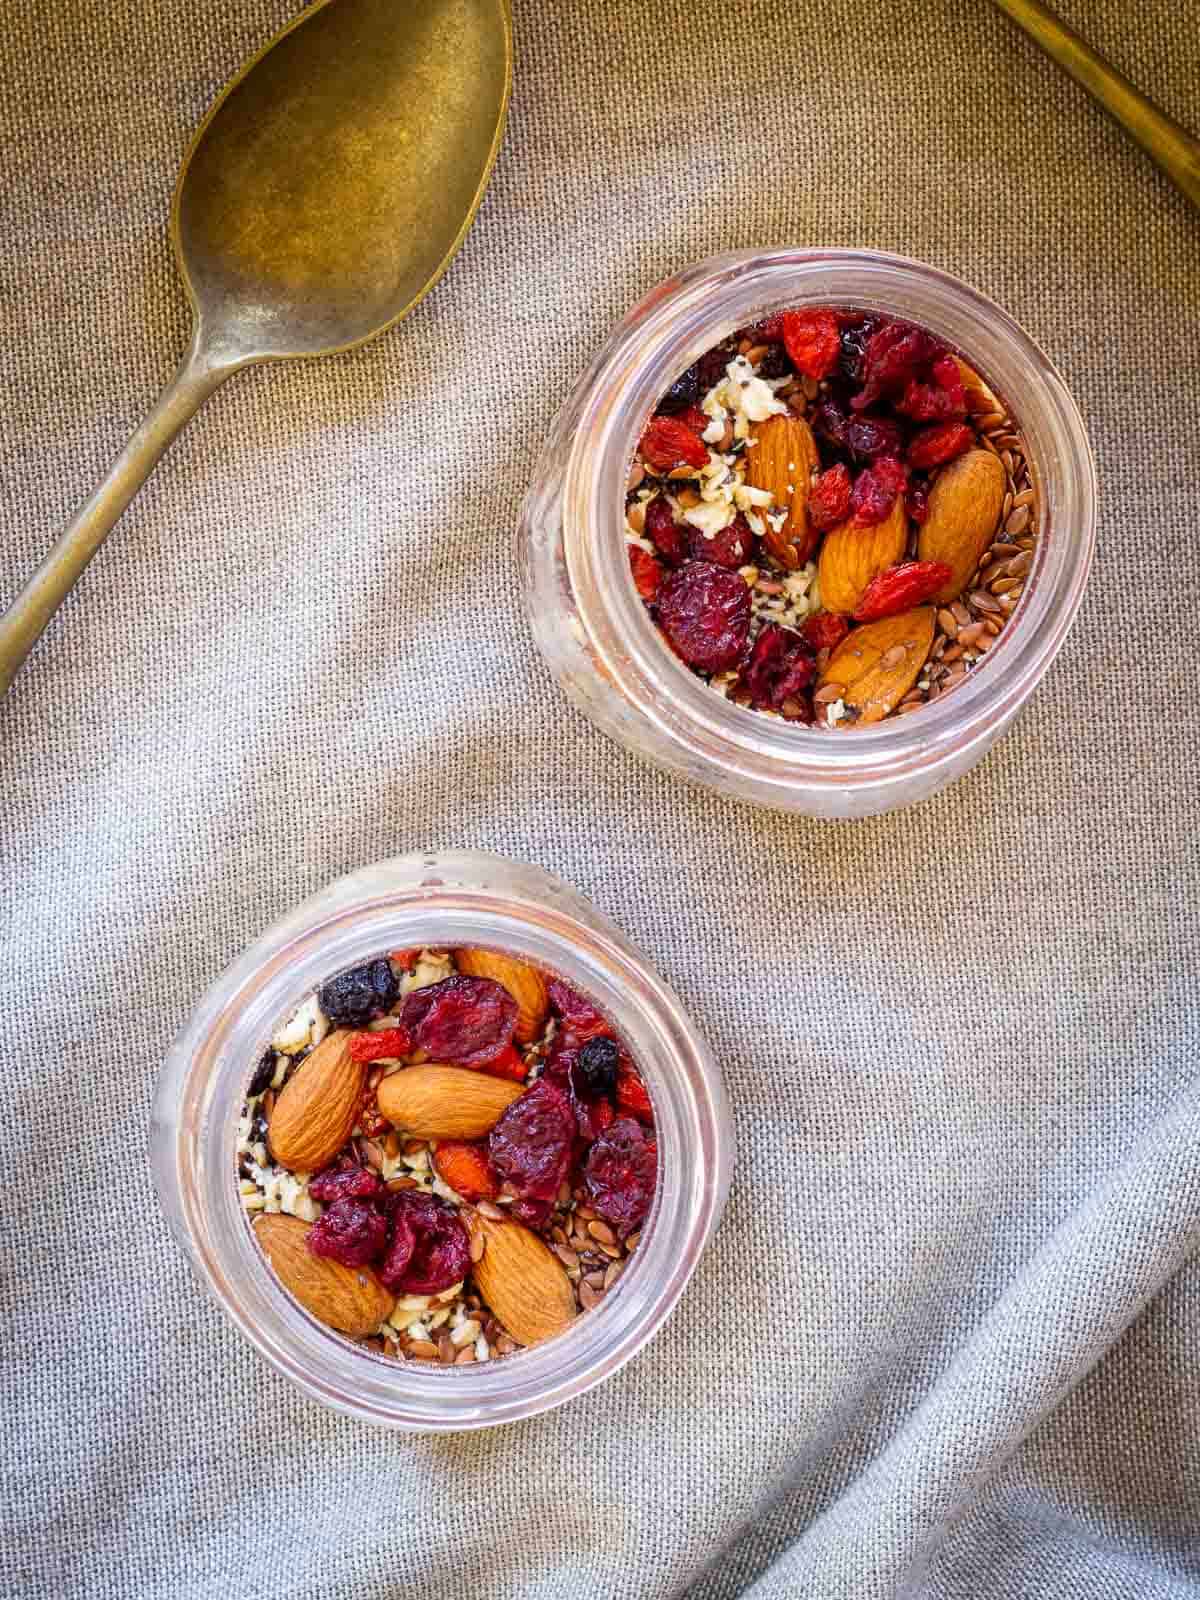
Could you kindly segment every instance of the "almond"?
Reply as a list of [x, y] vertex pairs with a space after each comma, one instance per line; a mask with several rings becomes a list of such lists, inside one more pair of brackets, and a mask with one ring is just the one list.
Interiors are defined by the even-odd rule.
[[526, 1086], [461, 1067], [434, 1064], [407, 1068], [387, 1076], [378, 1087], [378, 1103], [381, 1114], [397, 1127], [423, 1139], [477, 1139], [491, 1131], [508, 1105], [523, 1094]]
[[974, 413], [1003, 413], [1004, 407], [979, 373], [959, 357], [954, 357], [964, 388], [969, 409]]
[[541, 1239], [523, 1226], [512, 1221], [494, 1221], [475, 1212], [467, 1218], [474, 1247], [482, 1236], [484, 1253], [472, 1268], [475, 1283], [491, 1311], [515, 1340], [527, 1347], [563, 1331], [577, 1315], [573, 1288], [562, 1264]]
[[397, 1300], [368, 1266], [348, 1267], [331, 1259], [313, 1255], [305, 1243], [311, 1226], [288, 1214], [260, 1215], [253, 1224], [253, 1232], [281, 1282], [317, 1320], [339, 1331], [358, 1337], [374, 1332], [391, 1313]]
[[537, 969], [512, 957], [484, 949], [467, 948], [456, 951], [457, 969], [466, 974], [489, 978], [501, 984], [518, 1003], [518, 1016], [514, 1036], [519, 1043], [530, 1043], [540, 1035], [549, 1009], [547, 982]]
[[918, 535], [918, 560], [946, 562], [952, 569], [952, 576], [933, 598], [941, 603], [953, 600], [962, 592], [997, 529], [1004, 499], [1006, 478], [1002, 462], [988, 450], [979, 449], [966, 452], [945, 466], [934, 481], [930, 491], [928, 516]]
[[316, 1172], [329, 1163], [349, 1138], [360, 1108], [368, 1065], [351, 1061], [348, 1046], [350, 1033], [343, 1029], [330, 1033], [305, 1058], [280, 1093], [268, 1121], [268, 1144], [273, 1160], [294, 1171]]
[[751, 429], [752, 444], [746, 450], [747, 480], [751, 486], [772, 493], [776, 510], [787, 509], [787, 519], [777, 533], [768, 520], [764, 542], [770, 553], [786, 568], [795, 569], [805, 564], [811, 556], [815, 541], [808, 514], [808, 500], [813, 476], [819, 469], [819, 457], [812, 432], [805, 419], [789, 414], [774, 415]]
[[925, 605], [854, 629], [835, 649], [819, 681], [820, 686], [839, 685], [844, 704], [859, 711], [858, 722], [866, 724], [882, 720], [899, 702], [915, 682], [932, 646], [935, 623], [935, 607]]
[[818, 582], [821, 604], [829, 612], [851, 614], [855, 611], [872, 579], [903, 558], [907, 542], [907, 521], [904, 496], [898, 495], [887, 517], [879, 524], [863, 527], [850, 520], [839, 525], [828, 534], [822, 547], [818, 570]]

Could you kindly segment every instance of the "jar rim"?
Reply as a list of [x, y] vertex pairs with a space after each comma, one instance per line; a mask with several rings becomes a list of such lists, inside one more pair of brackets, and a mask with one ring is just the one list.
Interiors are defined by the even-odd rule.
[[[549, 1410], [611, 1376], [655, 1334], [673, 1309], [723, 1211], [733, 1157], [730, 1115], [721, 1078], [707, 1045], [679, 1001], [625, 936], [565, 883], [538, 868], [482, 852], [461, 851], [393, 858], [342, 878], [276, 923], [211, 985], [173, 1043], [159, 1080], [152, 1120], [151, 1161], [168, 1222], [212, 1296], [272, 1366], [313, 1398], [361, 1419], [417, 1431], [455, 1431], [489, 1426]], [[378, 950], [428, 944], [437, 929], [448, 946], [478, 941], [535, 960], [591, 993], [614, 1020], [638, 1062], [655, 1106], [660, 1183], [636, 1253], [606, 1300], [547, 1343], [488, 1363], [432, 1369], [365, 1351], [313, 1319], [280, 1284], [251, 1235], [235, 1182], [236, 1124], [252, 1063], [275, 1027], [327, 976]]]
[[[902, 784], [909, 773], [989, 742], [1030, 694], [1060, 649], [1079, 607], [1094, 553], [1097, 491], [1094, 462], [1080, 413], [1052, 362], [1007, 312], [962, 280], [927, 264], [881, 251], [784, 249], [735, 251], [699, 262], [657, 287], [627, 314], [577, 387], [563, 482], [562, 529], [564, 556], [581, 625], [611, 690], [674, 747], [684, 767], [710, 782], [715, 768], [785, 794], [796, 782], [810, 788]], [[1007, 401], [1018, 387], [1022, 402], [1014, 407], [1044, 508], [1037, 553], [1020, 606], [983, 663], [947, 696], [911, 715], [861, 727], [821, 730], [763, 715], [725, 699], [675, 657], [655, 628], [629, 577], [623, 525], [626, 480], [638, 436], [660, 393], [699, 355], [736, 329], [788, 306], [819, 303], [886, 311], [911, 318], [949, 341]]]

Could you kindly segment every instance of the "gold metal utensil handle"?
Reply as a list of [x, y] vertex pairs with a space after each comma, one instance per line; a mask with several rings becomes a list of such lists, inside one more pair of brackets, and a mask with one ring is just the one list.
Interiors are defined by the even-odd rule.
[[104, 480], [65, 530], [0, 620], [0, 696], [8, 689], [29, 652], [106, 537], [178, 433], [235, 366], [213, 362], [194, 340], [189, 352], [146, 420], [140, 425]]
[[1177, 185], [1193, 206], [1200, 210], [1200, 142], [1178, 123], [1165, 114], [1039, 0], [994, 0], [995, 5], [1023, 28], [1043, 50], [1096, 99]]

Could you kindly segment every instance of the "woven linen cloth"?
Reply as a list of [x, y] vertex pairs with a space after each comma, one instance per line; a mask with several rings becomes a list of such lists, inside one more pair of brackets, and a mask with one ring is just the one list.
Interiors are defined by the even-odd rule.
[[[212, 400], [145, 488], [1, 706], [4, 1416], [0, 1595], [22, 1597], [506, 1600], [777, 1600], [1176, 1600], [1200, 1594], [1200, 1167], [1197, 784], [1198, 218], [1125, 138], [988, 5], [951, 0], [519, 1], [513, 117], [485, 206], [451, 272], [401, 328], [353, 354], [244, 373]], [[852, 825], [783, 818], [687, 788], [612, 747], [564, 702], [529, 642], [511, 536], [541, 441], [570, 383], [626, 306], [681, 264], [719, 250], [785, 242], [894, 248], [957, 272], [1005, 304], [1057, 361], [1086, 414], [1103, 481], [1100, 558], [1065, 652], [1012, 731], [964, 781], [911, 811]], [[727, 1218], [669, 1325], [618, 1377], [555, 1413], [479, 1436], [399, 1436], [326, 1413], [273, 1374], [211, 1304], [165, 1230], [144, 1159], [150, 1102], [162, 1053], [196, 997], [267, 924], [337, 875], [390, 854], [437, 846], [482, 846], [541, 864], [574, 883], [649, 953], [714, 1044], [735, 1106], [738, 1163]], [[189, 322], [166, 231], [173, 176], [192, 130], [231, 71], [296, 11], [290, 0], [8, 0], [2, 36], [0, 593], [10, 594], [102, 474], [176, 364]], [[1196, 118], [1200, 5], [1062, 0], [1060, 10], [1180, 119]]]

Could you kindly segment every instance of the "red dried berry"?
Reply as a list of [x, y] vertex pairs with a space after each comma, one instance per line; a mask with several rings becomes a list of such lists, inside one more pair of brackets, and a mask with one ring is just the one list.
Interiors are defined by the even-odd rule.
[[906, 488], [907, 470], [896, 458], [884, 456], [858, 475], [851, 492], [850, 507], [855, 524], [862, 527], [878, 524], [887, 518], [898, 495]]
[[560, 979], [551, 979], [548, 984], [548, 993], [552, 1008], [562, 1020], [565, 1028], [574, 1033], [580, 1042], [599, 1035], [612, 1033], [612, 1029], [607, 1021], [584, 996]]
[[647, 503], [644, 529], [645, 535], [663, 558], [672, 566], [679, 566], [687, 558], [688, 529], [686, 525], [676, 521], [670, 502], [664, 495], [657, 495]]
[[689, 554], [693, 560], [708, 561], [730, 570], [736, 570], [751, 560], [755, 546], [755, 537], [744, 515], [738, 514], [731, 523], [711, 536], [707, 536], [700, 529], [692, 528], [689, 534]]
[[837, 613], [820, 612], [807, 619], [800, 629], [801, 635], [814, 654], [823, 649], [833, 650], [850, 631], [847, 618]]
[[376, 1260], [387, 1247], [388, 1229], [386, 1220], [374, 1206], [362, 1199], [344, 1198], [334, 1201], [308, 1232], [306, 1239], [309, 1250], [315, 1255], [335, 1260], [346, 1266], [360, 1266]]
[[[799, 698], [815, 676], [815, 663], [800, 633], [769, 622], [760, 631], [739, 677], [739, 686], [750, 695], [754, 706], [759, 709], [781, 709], [785, 700], [794, 700], [803, 705]], [[798, 720], [811, 720], [807, 715]]]
[[641, 439], [640, 453], [647, 464], [658, 471], [669, 471], [681, 464], [699, 468], [708, 462], [708, 449], [696, 430], [676, 418], [658, 415], [652, 418]]
[[740, 576], [708, 561], [690, 561], [669, 576], [658, 592], [657, 615], [660, 627], [675, 650], [688, 665], [710, 673], [726, 670], [737, 663], [748, 636], [751, 616], [750, 591]]
[[388, 1288], [403, 1294], [429, 1295], [439, 1293], [465, 1278], [471, 1264], [468, 1235], [456, 1212], [435, 1197], [414, 1191], [402, 1191], [389, 1196], [388, 1209], [391, 1215], [392, 1231], [388, 1252], [380, 1271], [380, 1277]]
[[653, 1199], [656, 1180], [656, 1147], [648, 1141], [637, 1122], [629, 1118], [620, 1118], [604, 1131], [592, 1146], [584, 1168], [584, 1186], [591, 1204], [623, 1237], [636, 1230], [645, 1219]]
[[489, 1135], [488, 1148], [490, 1163], [509, 1193], [548, 1216], [560, 1188], [568, 1176], [577, 1129], [575, 1117], [567, 1093], [544, 1076], [506, 1109]]
[[853, 616], [857, 622], [870, 622], [904, 611], [932, 597], [952, 575], [951, 567], [942, 562], [914, 561], [893, 566], [877, 576], [869, 583]]
[[653, 1123], [653, 1110], [649, 1094], [639, 1074], [627, 1057], [620, 1062], [616, 1088], [616, 1099], [619, 1109], [649, 1123]]
[[675, 414], [678, 420], [702, 436], [712, 420], [697, 405], [688, 405], [682, 410]]
[[358, 1062], [371, 1062], [381, 1059], [405, 1056], [411, 1048], [410, 1036], [404, 1027], [396, 1027], [383, 1030], [351, 1033], [348, 1043], [348, 1050], [351, 1060]]
[[943, 422], [924, 429], [913, 437], [908, 450], [908, 460], [915, 467], [926, 469], [949, 461], [972, 447], [975, 437], [971, 428], [966, 424], [957, 422]]
[[482, 1070], [486, 1075], [504, 1078], [514, 1081], [524, 1081], [528, 1073], [528, 1066], [516, 1047], [510, 1044], [501, 1054], [486, 1064]]
[[419, 948], [391, 951], [388, 958], [395, 966], [399, 967], [404, 971], [411, 971], [417, 966], [421, 952]]
[[483, 1144], [470, 1141], [442, 1140], [436, 1144], [433, 1160], [438, 1176], [463, 1199], [472, 1202], [482, 1199], [494, 1199], [498, 1192], [498, 1185], [488, 1162], [486, 1148]]
[[664, 577], [664, 569], [655, 557], [636, 544], [629, 543], [628, 548], [629, 563], [635, 586], [640, 597], [645, 601], [653, 600]]
[[849, 511], [852, 483], [849, 471], [843, 463], [837, 463], [819, 475], [810, 490], [808, 506], [810, 524], [818, 532], [826, 532], [845, 520]]
[[968, 410], [965, 389], [957, 362], [947, 353], [933, 363], [932, 372], [934, 381], [930, 384], [911, 380], [894, 408], [916, 421], [929, 421], [960, 419], [966, 416]]
[[864, 387], [850, 402], [853, 411], [862, 412], [882, 396], [900, 389], [943, 353], [943, 346], [931, 335], [907, 322], [894, 321], [877, 328], [866, 342], [861, 361], [861, 377]]
[[859, 417], [848, 422], [845, 431], [845, 446], [858, 458], [869, 461], [885, 455], [898, 456], [903, 448], [903, 432], [899, 424], [889, 419], [874, 417]]
[[779, 312], [748, 327], [741, 332], [740, 338], [749, 339], [752, 345], [778, 343], [784, 339], [783, 320], [787, 312]]
[[323, 1204], [331, 1204], [343, 1199], [372, 1199], [383, 1192], [383, 1184], [375, 1173], [359, 1165], [353, 1165], [343, 1168], [327, 1168], [309, 1181], [308, 1190], [312, 1198]]
[[846, 413], [836, 401], [828, 399], [819, 403], [812, 412], [812, 424], [814, 433], [839, 449], [845, 447], [848, 421]]
[[782, 317], [783, 341], [789, 357], [799, 373], [818, 380], [827, 377], [837, 367], [841, 353], [841, 341], [837, 318], [830, 310], [788, 311]]
[[921, 527], [927, 520], [929, 515], [929, 497], [930, 485], [927, 478], [914, 478], [908, 488], [906, 506], [908, 516]]
[[410, 993], [403, 1003], [402, 1022], [409, 1031], [414, 1047], [425, 1050], [433, 1060], [471, 1066], [483, 1066], [499, 1057], [511, 1041], [517, 1018], [517, 1003], [503, 986], [491, 979], [465, 975], [456, 975]]

